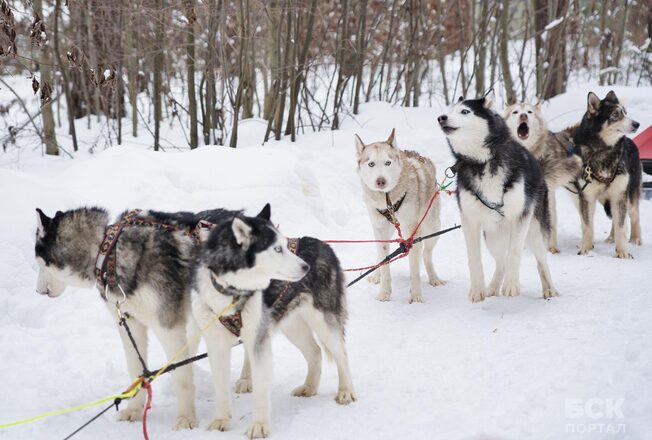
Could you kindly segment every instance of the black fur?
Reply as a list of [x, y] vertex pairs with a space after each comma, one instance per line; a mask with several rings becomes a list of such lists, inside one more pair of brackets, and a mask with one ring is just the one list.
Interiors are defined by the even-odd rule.
[[[587, 111], [584, 115], [580, 124], [573, 136], [573, 140], [579, 151], [585, 166], [590, 166], [594, 174], [599, 173], [604, 176], [628, 174], [627, 197], [630, 203], [638, 203], [640, 196], [642, 180], [642, 170], [638, 148], [633, 141], [624, 135], [613, 145], [607, 145], [600, 136], [601, 131], [612, 122], [611, 116], [620, 104], [616, 94], [610, 91], [600, 102], [597, 112], [593, 113]], [[611, 218], [611, 205], [607, 199], [604, 204], [605, 213]]]

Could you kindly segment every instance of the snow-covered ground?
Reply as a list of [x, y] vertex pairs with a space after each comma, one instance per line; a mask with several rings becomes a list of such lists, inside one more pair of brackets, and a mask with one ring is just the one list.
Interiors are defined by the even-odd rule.
[[[304, 379], [305, 364], [298, 351], [280, 336], [275, 339], [272, 432], [276, 439], [562, 439], [652, 439], [652, 324], [652, 201], [640, 203], [644, 245], [632, 249], [635, 260], [615, 260], [613, 246], [604, 243], [610, 224], [603, 212], [596, 212], [596, 248], [586, 257], [576, 256], [580, 221], [567, 195], [558, 196], [560, 255], [549, 255], [552, 274], [561, 297], [542, 301], [533, 257], [527, 252], [522, 264], [522, 296], [517, 298], [491, 298], [477, 305], [467, 301], [469, 279], [462, 231], [455, 231], [442, 237], [435, 251], [436, 270], [449, 283], [436, 289], [424, 283], [425, 304], [408, 304], [408, 269], [405, 260], [393, 264], [393, 301], [383, 304], [374, 299], [376, 287], [365, 280], [349, 289], [347, 342], [358, 401], [344, 408], [333, 402], [338, 379], [334, 365], [325, 362], [320, 394], [310, 399], [291, 397], [289, 392]], [[451, 157], [435, 119], [443, 107], [411, 109], [373, 103], [365, 105], [356, 120], [348, 118], [342, 131], [301, 135], [298, 143], [278, 142], [256, 147], [258, 121], [243, 121], [252, 148], [204, 147], [191, 152], [154, 153], [141, 146], [150, 142], [145, 136], [123, 146], [81, 154], [75, 159], [42, 157], [29, 146], [0, 155], [0, 358], [0, 424], [120, 392], [129, 382], [121, 346], [112, 318], [95, 290], [69, 289], [60, 299], [47, 299], [35, 293], [37, 270], [33, 255], [36, 206], [49, 213], [83, 205], [105, 206], [114, 214], [133, 207], [167, 210], [199, 210], [217, 207], [244, 208], [252, 214], [271, 201], [273, 219], [288, 236], [310, 235], [324, 239], [371, 239], [371, 230], [355, 169], [354, 131], [367, 141], [382, 140], [396, 126], [400, 145], [417, 150], [436, 161], [440, 178]], [[233, 429], [226, 433], [205, 431], [213, 410], [212, 385], [207, 361], [196, 364], [197, 402], [200, 430], [172, 432], [176, 404], [169, 376], [154, 383], [154, 403], [148, 422], [151, 439], [240, 439], [251, 418], [252, 395], [234, 395]], [[0, 439], [62, 438], [94, 414], [94, 409], [59, 416], [0, 431]], [[553, 130], [578, 121], [584, 111], [587, 86], [554, 99], [543, 108]], [[111, 411], [76, 437], [81, 439], [140, 438], [141, 424], [119, 423]], [[626, 103], [629, 115], [646, 127], [652, 123], [652, 88], [615, 88]], [[336, 245], [344, 268], [375, 263], [375, 248], [364, 245]], [[459, 211], [453, 198], [443, 198], [442, 228], [459, 222]], [[163, 354], [158, 342], [152, 342], [151, 368], [163, 364]], [[234, 381], [242, 364], [242, 347], [236, 347], [231, 375]], [[485, 251], [485, 273], [493, 271], [493, 262]], [[82, 139], [97, 130], [80, 130]], [[608, 89], [592, 88], [602, 97]]]

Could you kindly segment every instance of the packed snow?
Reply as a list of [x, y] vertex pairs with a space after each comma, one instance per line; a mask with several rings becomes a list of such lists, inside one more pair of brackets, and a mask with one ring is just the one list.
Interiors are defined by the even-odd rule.
[[[435, 249], [435, 268], [448, 284], [434, 288], [423, 280], [425, 304], [408, 304], [408, 268], [405, 259], [392, 264], [393, 296], [389, 303], [375, 301], [376, 287], [365, 280], [348, 289], [347, 345], [358, 401], [348, 406], [336, 405], [337, 375], [335, 365], [324, 361], [320, 393], [312, 398], [290, 397], [291, 389], [303, 382], [306, 366], [298, 350], [279, 335], [274, 341], [274, 379], [272, 391], [272, 439], [561, 439], [652, 439], [652, 327], [651, 323], [652, 201], [640, 202], [644, 246], [631, 248], [634, 260], [616, 260], [613, 245], [604, 243], [611, 224], [601, 210], [596, 210], [596, 247], [586, 258], [576, 255], [580, 237], [579, 218], [569, 198], [560, 189], [558, 199], [560, 254], [547, 256], [560, 297], [543, 301], [533, 256], [526, 251], [521, 272], [522, 295], [516, 298], [490, 298], [476, 305], [468, 301], [469, 278], [462, 230], [443, 235]], [[359, 116], [346, 118], [343, 130], [299, 135], [298, 142], [280, 141], [260, 146], [261, 121], [243, 121], [241, 148], [207, 147], [181, 152], [171, 148], [156, 153], [146, 148], [150, 141], [143, 129], [141, 138], [126, 137], [124, 146], [108, 148], [96, 144], [91, 155], [85, 142], [76, 158], [42, 156], [34, 144], [0, 154], [0, 196], [4, 207], [0, 219], [0, 424], [89, 401], [122, 391], [130, 382], [116, 327], [96, 289], [69, 289], [57, 300], [35, 294], [37, 267], [34, 259], [35, 207], [49, 213], [85, 205], [107, 207], [114, 216], [127, 208], [150, 208], [173, 211], [223, 207], [255, 213], [267, 202], [271, 202], [273, 220], [288, 237], [308, 235], [325, 239], [369, 239], [373, 237], [357, 176], [353, 132], [366, 141], [384, 140], [395, 126], [400, 147], [417, 150], [435, 161], [440, 179], [452, 161], [443, 136], [434, 122], [445, 106], [409, 108], [372, 103], [364, 105]], [[199, 430], [173, 432], [176, 402], [169, 376], [154, 382], [154, 403], [147, 421], [151, 439], [240, 439], [252, 418], [252, 395], [233, 395], [233, 428], [227, 433], [205, 431], [213, 415], [213, 387], [207, 361], [195, 364]], [[0, 430], [0, 439], [63, 438], [93, 415], [101, 406]], [[553, 130], [580, 120], [589, 88], [603, 96], [609, 89], [585, 86], [554, 99], [542, 108]], [[80, 433], [77, 439], [141, 438], [141, 425], [118, 422], [112, 410]], [[646, 127], [652, 124], [652, 88], [616, 88], [631, 117]], [[345, 268], [375, 263], [374, 245], [334, 245]], [[459, 223], [459, 212], [453, 196], [442, 197], [442, 229]], [[149, 367], [161, 366], [165, 359], [157, 340], [151, 337]], [[234, 349], [231, 377], [234, 383], [242, 364], [242, 346]], [[185, 145], [182, 135], [172, 130], [163, 133], [170, 145]], [[91, 139], [101, 127], [84, 128], [79, 124], [80, 139]], [[494, 267], [486, 248], [482, 259], [488, 276]]]

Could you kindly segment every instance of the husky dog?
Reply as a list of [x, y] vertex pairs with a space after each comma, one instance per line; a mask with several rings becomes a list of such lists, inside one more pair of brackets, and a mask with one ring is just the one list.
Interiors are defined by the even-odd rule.
[[[191, 236], [183, 231], [197, 224], [198, 217], [189, 213], [170, 214], [151, 211], [141, 211], [133, 219], [139, 221], [149, 221], [176, 227], [171, 229], [149, 226], [125, 227], [115, 242], [115, 285], [105, 290], [98, 286], [112, 316], [118, 318], [114, 304], [119, 301], [121, 312], [128, 317], [128, 324], [141, 354], [147, 360], [147, 330], [151, 329], [160, 341], [168, 357], [172, 357], [186, 345], [188, 320], [194, 263], [199, 248]], [[35, 253], [39, 269], [37, 292], [53, 298], [59, 296], [67, 286], [92, 287], [96, 282], [96, 261], [109, 224], [109, 215], [105, 210], [98, 208], [83, 208], [64, 212], [59, 211], [52, 219], [37, 208], [37, 227]], [[191, 367], [182, 367], [172, 372], [178, 403], [178, 414], [174, 427], [178, 429], [196, 427], [195, 405], [194, 400], [195, 392]], [[126, 357], [130, 379], [142, 374], [142, 366], [124, 328], [118, 325]], [[146, 395], [140, 391], [118, 415], [120, 420], [136, 421], [141, 419]], [[211, 213], [207, 212], [203, 215], [210, 219]]]
[[506, 108], [504, 112], [504, 117], [513, 137], [529, 150], [540, 163], [548, 189], [548, 195], [551, 224], [551, 233], [547, 249], [552, 253], [558, 253], [557, 232], [556, 198], [555, 190], [563, 185], [570, 184], [576, 180], [582, 170], [582, 163], [581, 158], [573, 153], [573, 145], [570, 129], [555, 133], [548, 130], [547, 124], [541, 112], [540, 103], [533, 105], [525, 103], [517, 103]]
[[[376, 240], [390, 240], [395, 232], [394, 221], [398, 221], [406, 234], [411, 233], [425, 212], [432, 197], [438, 189], [436, 178], [436, 169], [432, 161], [412, 151], [399, 150], [395, 138], [395, 129], [386, 141], [366, 144], [356, 135], [358, 174], [363, 184], [364, 196], [373, 228]], [[420, 279], [420, 258], [423, 258], [430, 285], [437, 286], [445, 284], [438, 276], [433, 265], [432, 258], [433, 250], [438, 238], [434, 238], [415, 245], [409, 255], [410, 279], [410, 302], [424, 303]], [[380, 291], [376, 299], [387, 302], [391, 295], [391, 278], [389, 266], [385, 265], [379, 268], [380, 274], [371, 275], [369, 280], [374, 283], [380, 282]], [[420, 231], [427, 233], [436, 232], [440, 227], [440, 201], [438, 196], [420, 227]], [[385, 258], [389, 253], [388, 243], [378, 243], [377, 248], [379, 261]]]
[[[513, 139], [503, 118], [493, 110], [494, 97], [491, 93], [482, 98], [471, 100], [460, 99], [451, 109], [449, 113], [438, 117], [438, 121], [447, 138], [451, 150], [456, 160], [457, 180], [457, 196], [466, 243], [471, 280], [469, 297], [472, 302], [478, 302], [495, 295], [516, 296], [520, 293], [519, 276], [521, 255], [526, 239], [535, 256], [543, 290], [543, 298], [559, 296], [553, 285], [546, 258], [546, 246], [550, 231], [550, 225], [547, 196], [547, 188], [539, 165], [533, 155], [517, 141]], [[484, 232], [485, 241], [496, 263], [495, 271], [487, 291], [481, 260], [481, 232]]]
[[[215, 417], [207, 429], [224, 431], [230, 428], [231, 412], [229, 388], [230, 352], [239, 339], [244, 343], [246, 355], [241, 377], [236, 384], [236, 392], [253, 392], [254, 407], [252, 423], [246, 433], [250, 438], [267, 437], [270, 432], [270, 398], [272, 362], [271, 337], [274, 330], [279, 329], [300, 349], [309, 367], [304, 384], [292, 391], [295, 396], [312, 396], [317, 393], [321, 372], [321, 349], [314, 337], [314, 333], [326, 350], [336, 361], [339, 375], [339, 390], [335, 400], [342, 405], [356, 401], [344, 342], [345, 324], [347, 316], [344, 277], [337, 258], [329, 246], [314, 238], [287, 239], [270, 223], [270, 208], [267, 204], [256, 217], [247, 217], [238, 212], [224, 212], [211, 230], [202, 232], [202, 246], [196, 276], [192, 307], [197, 322], [203, 330], [214, 380], [216, 399]], [[225, 317], [238, 324], [235, 329], [214, 322], [216, 314], [237, 303], [238, 313], [229, 312]]]
[[637, 147], [626, 135], [636, 132], [640, 124], [628, 117], [625, 109], [620, 103], [615, 93], [611, 90], [602, 101], [593, 91], [588, 94], [587, 110], [574, 136], [574, 141], [580, 151], [585, 167], [584, 172], [576, 185], [582, 224], [582, 241], [579, 254], [586, 255], [593, 247], [593, 218], [596, 200], [604, 204], [606, 213], [613, 216], [612, 231], [607, 241], [615, 241], [616, 258], [632, 258], [627, 246], [625, 221], [628, 214], [631, 222], [630, 243], [641, 245], [641, 230], [639, 212], [642, 178], [641, 164]]

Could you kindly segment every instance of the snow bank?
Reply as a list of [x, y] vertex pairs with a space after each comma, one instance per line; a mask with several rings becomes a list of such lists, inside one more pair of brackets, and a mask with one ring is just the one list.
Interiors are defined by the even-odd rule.
[[[374, 299], [376, 287], [364, 281], [349, 289], [348, 349], [359, 402], [341, 408], [332, 401], [338, 382], [334, 365], [325, 363], [319, 396], [308, 399], [289, 397], [292, 388], [303, 381], [305, 366], [299, 352], [281, 337], [275, 339], [272, 430], [277, 439], [422, 438], [474, 439], [646, 438], [652, 429], [650, 324], [652, 240], [652, 201], [643, 201], [641, 207], [644, 246], [632, 248], [635, 260], [623, 261], [613, 258], [613, 246], [602, 243], [611, 225], [601, 211], [596, 214], [596, 249], [587, 257], [576, 256], [580, 223], [569, 199], [560, 192], [558, 199], [560, 255], [548, 256], [553, 277], [562, 297], [542, 301], [533, 256], [524, 254], [521, 298], [491, 298], [476, 306], [467, 300], [469, 281], [462, 231], [443, 236], [435, 250], [435, 266], [448, 285], [436, 288], [424, 285], [425, 305], [408, 305], [408, 269], [405, 260], [393, 265], [393, 301], [381, 304]], [[206, 147], [190, 152], [153, 153], [134, 143], [76, 158], [41, 158], [28, 154], [0, 169], [0, 197], [4, 203], [0, 224], [0, 384], [0, 423], [91, 400], [123, 389], [129, 382], [117, 332], [108, 312], [95, 290], [71, 289], [55, 301], [37, 295], [33, 247], [36, 206], [50, 213], [82, 205], [104, 205], [115, 215], [124, 209], [137, 207], [170, 210], [197, 210], [217, 207], [242, 208], [253, 214], [267, 201], [271, 202], [273, 219], [288, 236], [311, 235], [323, 238], [371, 238], [371, 230], [355, 169], [354, 131], [366, 141], [383, 140], [395, 126], [400, 146], [416, 150], [436, 160], [440, 178], [451, 159], [443, 137], [434, 122], [442, 107], [409, 109], [375, 103], [364, 105], [360, 116], [346, 120], [342, 131], [302, 135], [297, 144], [282, 141], [245, 149]], [[214, 407], [208, 363], [196, 365], [197, 405], [201, 429], [190, 432], [171, 432], [176, 405], [168, 376], [157, 381], [149, 426], [152, 439], [240, 439], [251, 417], [251, 395], [235, 396], [232, 432], [218, 434], [205, 432]], [[0, 439], [62, 438], [86, 420], [92, 412], [86, 410], [0, 431]], [[621, 419], [568, 418], [567, 399], [594, 399], [624, 399]], [[554, 99], [543, 108], [554, 129], [577, 121], [584, 108], [587, 88]], [[80, 438], [139, 438], [140, 425], [119, 423], [111, 411], [88, 428]], [[652, 123], [652, 89], [615, 89], [627, 100], [628, 113], [644, 125]], [[345, 267], [375, 262], [374, 246], [338, 245], [335, 249]], [[592, 423], [625, 423], [627, 435], [571, 434], [567, 430]], [[442, 227], [459, 222], [458, 210], [453, 198], [443, 199]], [[164, 357], [157, 341], [151, 343], [151, 367], [161, 364]], [[235, 348], [231, 377], [235, 379], [241, 365], [241, 348]], [[485, 251], [485, 273], [494, 267]]]

